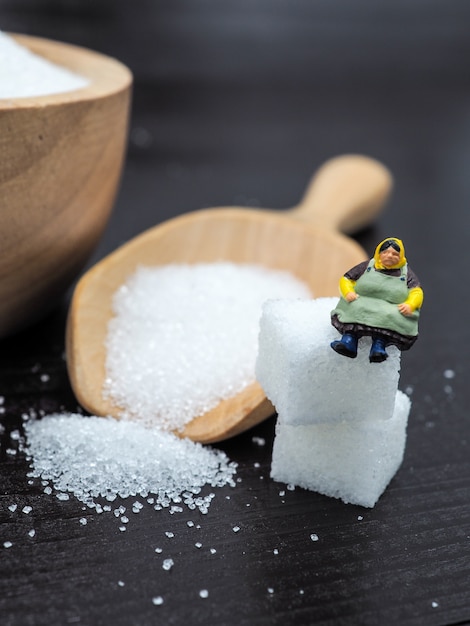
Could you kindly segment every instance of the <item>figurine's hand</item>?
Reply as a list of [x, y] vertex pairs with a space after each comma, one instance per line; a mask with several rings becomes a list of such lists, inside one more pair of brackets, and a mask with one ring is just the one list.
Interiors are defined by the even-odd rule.
[[409, 316], [413, 313], [412, 308], [409, 304], [403, 303], [402, 303], [398, 305], [398, 309], [402, 315], [407, 316]]
[[357, 299], [358, 298], [358, 294], [352, 291], [349, 291], [345, 296], [345, 298], [347, 302], [351, 302]]

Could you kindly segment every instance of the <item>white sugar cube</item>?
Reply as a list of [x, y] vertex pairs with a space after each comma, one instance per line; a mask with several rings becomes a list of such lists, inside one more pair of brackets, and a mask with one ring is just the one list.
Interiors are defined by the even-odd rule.
[[293, 484], [332, 497], [339, 498], [345, 502], [368, 507], [373, 507], [398, 469], [402, 461], [405, 447], [407, 421], [411, 403], [408, 396], [398, 390], [396, 397], [395, 409], [391, 419], [361, 422], [348, 422], [328, 424], [314, 424], [306, 426], [292, 426], [285, 415], [281, 415], [277, 423], [272, 459], [271, 476], [276, 481]]
[[348, 421], [368, 421], [386, 420], [392, 417], [399, 378], [400, 352], [395, 346], [387, 347], [389, 357], [384, 363], [369, 363], [370, 337], [359, 340], [358, 356], [353, 359], [339, 355], [330, 346], [330, 342], [341, 337], [330, 321], [330, 312], [336, 305], [338, 298], [320, 298], [312, 300], [270, 300], [264, 303], [260, 326], [256, 377], [285, 424], [302, 425]]

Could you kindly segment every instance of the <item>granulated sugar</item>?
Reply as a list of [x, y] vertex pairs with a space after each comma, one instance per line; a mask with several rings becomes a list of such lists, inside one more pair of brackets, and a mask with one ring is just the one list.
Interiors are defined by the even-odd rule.
[[86, 79], [73, 73], [62, 67], [58, 66], [39, 56], [34, 54], [24, 47], [16, 43], [13, 38], [0, 31], [0, 99], [29, 97], [46, 95], [71, 91], [85, 87], [89, 83]]
[[[75, 414], [55, 414], [25, 423], [27, 442], [26, 453], [31, 460], [32, 470], [29, 475], [35, 478], [41, 478], [45, 486], [50, 480], [59, 493], [71, 492], [81, 501], [100, 512], [105, 508], [95, 501], [100, 497], [112, 502], [118, 497], [124, 498], [139, 496], [146, 498], [152, 493], [155, 508], [169, 507], [172, 502], [184, 504], [191, 509], [198, 509], [205, 514], [214, 495], [198, 496], [205, 485], [213, 487], [234, 486], [235, 464], [230, 462], [224, 453], [155, 429], [150, 430], [135, 422], [118, 421], [111, 418], [91, 417]], [[117, 511], [122, 523], [126, 508], [121, 506]], [[135, 501], [132, 506], [136, 510]]]
[[115, 317], [110, 321], [107, 342], [107, 377], [104, 393], [125, 410], [123, 415], [168, 429], [179, 429], [195, 417], [213, 408], [222, 400], [233, 396], [255, 381], [255, 364], [257, 351], [258, 327], [263, 301], [274, 298], [311, 298], [308, 287], [287, 272], [276, 271], [253, 265], [239, 265], [221, 262], [195, 265], [170, 265], [153, 268], [140, 268], [116, 293], [114, 299]]

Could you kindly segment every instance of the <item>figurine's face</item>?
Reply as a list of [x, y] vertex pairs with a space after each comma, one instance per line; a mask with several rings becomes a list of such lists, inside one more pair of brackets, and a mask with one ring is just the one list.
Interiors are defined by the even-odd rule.
[[400, 259], [400, 253], [391, 246], [385, 250], [380, 253], [379, 256], [381, 262], [385, 268], [389, 268], [399, 263]]

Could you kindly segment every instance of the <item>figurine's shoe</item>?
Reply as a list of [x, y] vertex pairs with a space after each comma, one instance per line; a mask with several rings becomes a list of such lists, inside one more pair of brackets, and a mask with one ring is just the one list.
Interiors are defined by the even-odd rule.
[[371, 349], [369, 355], [369, 361], [372, 363], [380, 363], [384, 361], [388, 358], [388, 354], [385, 348], [385, 341], [380, 338], [373, 338]]
[[354, 335], [348, 334], [344, 334], [341, 339], [334, 341], [330, 344], [333, 350], [342, 355], [351, 358], [355, 358], [357, 355], [357, 349], [358, 339]]

